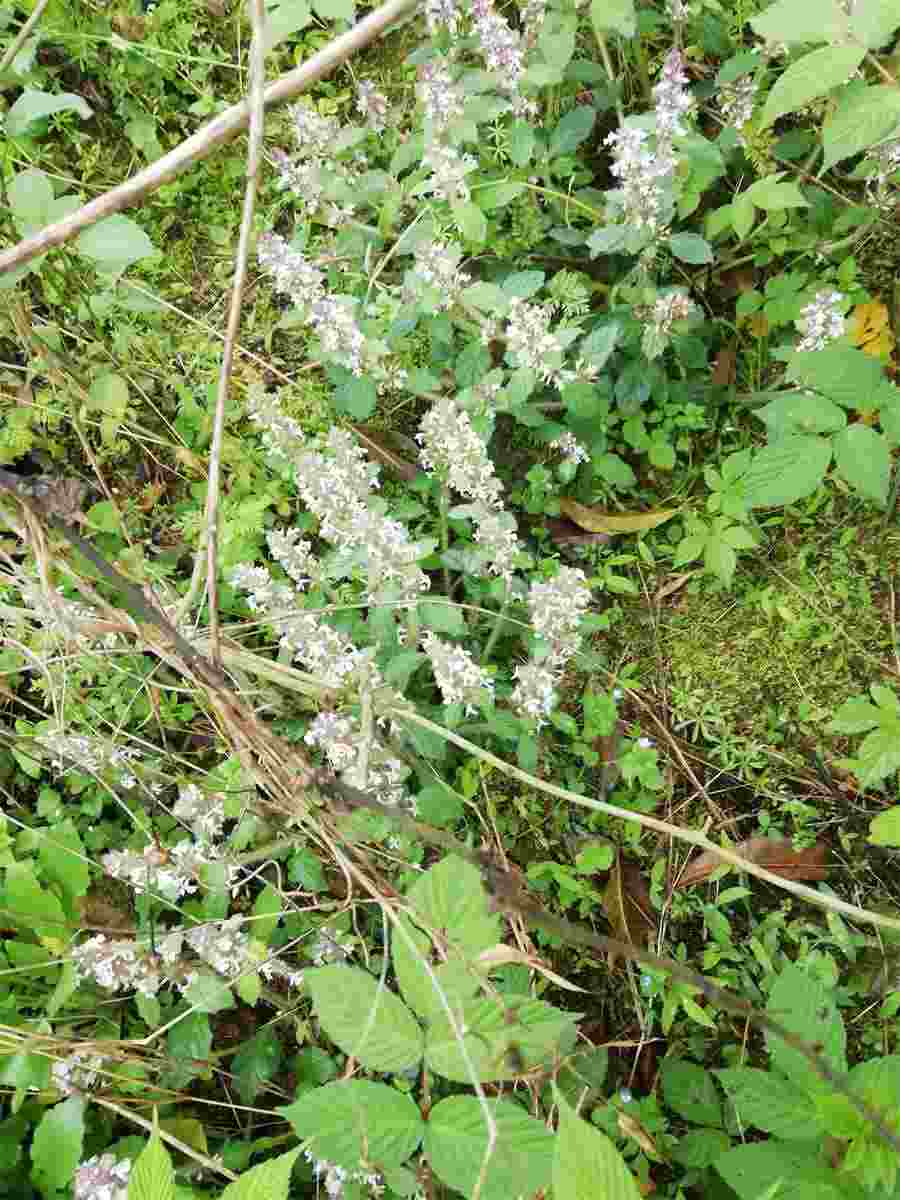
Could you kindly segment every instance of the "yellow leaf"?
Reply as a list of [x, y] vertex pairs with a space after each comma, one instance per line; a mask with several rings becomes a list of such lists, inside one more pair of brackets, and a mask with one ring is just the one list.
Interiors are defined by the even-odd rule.
[[889, 326], [889, 313], [887, 307], [878, 299], [855, 306], [848, 319], [847, 330], [852, 344], [862, 349], [864, 353], [880, 359], [887, 359], [893, 351], [895, 340]]
[[640, 532], [652, 529], [664, 523], [677, 514], [677, 509], [611, 514], [598, 509], [582, 505], [569, 498], [561, 498], [559, 502], [561, 511], [581, 528], [593, 533], [623, 534]]
[[159, 1125], [162, 1129], [193, 1149], [204, 1155], [208, 1154], [208, 1144], [203, 1124], [196, 1118], [177, 1117], [177, 1118], [160, 1119]]
[[752, 335], [760, 339], [767, 336], [770, 328], [768, 318], [762, 313], [754, 313], [746, 320], [746, 325]]

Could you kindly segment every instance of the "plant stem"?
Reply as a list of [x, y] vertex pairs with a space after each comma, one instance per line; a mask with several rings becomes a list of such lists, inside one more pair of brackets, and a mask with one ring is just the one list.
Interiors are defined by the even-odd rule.
[[510, 599], [509, 592], [509, 587], [507, 586], [506, 594], [494, 621], [489, 637], [483, 651], [481, 658], [481, 665], [485, 665], [489, 661], [498, 639], [504, 623]]

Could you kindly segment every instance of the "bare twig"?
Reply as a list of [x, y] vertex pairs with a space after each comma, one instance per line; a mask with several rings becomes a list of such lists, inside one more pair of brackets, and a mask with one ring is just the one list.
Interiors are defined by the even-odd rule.
[[38, 0], [32, 13], [22, 26], [0, 61], [0, 73], [4, 72], [12, 63], [26, 40], [40, 19], [50, 0]]
[[[0, 254], [0, 274], [29, 262], [52, 248], [63, 244], [100, 220], [134, 206], [233, 138], [250, 122], [250, 100], [243, 100], [224, 111], [173, 150], [128, 180], [86, 204], [67, 217], [48, 226]], [[283, 103], [294, 98], [374, 40], [414, 8], [416, 0], [389, 0], [344, 34], [336, 38], [309, 60], [265, 89], [264, 100], [267, 107]]]
[[[206, 506], [206, 555], [209, 611], [210, 655], [214, 666], [221, 666], [218, 602], [218, 507], [225, 411], [236, 342], [240, 326], [242, 302], [257, 194], [264, 128], [265, 54], [266, 15], [263, 0], [249, 0], [248, 7], [253, 28], [250, 53], [250, 123], [244, 199], [229, 314], [219, 376], [210, 453]], [[198, 560], [202, 561], [202, 546], [197, 553]]]

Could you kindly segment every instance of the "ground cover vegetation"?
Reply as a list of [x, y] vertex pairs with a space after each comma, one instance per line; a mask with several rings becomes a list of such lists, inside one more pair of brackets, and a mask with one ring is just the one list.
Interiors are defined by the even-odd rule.
[[900, 76], [899, 0], [588, 0], [393, 0], [370, 12], [347, 0], [9, 0], [1, 5], [0, 371], [0, 1197], [54, 1200], [286, 1200], [290, 1196], [756, 1200], [873, 1200], [900, 1195], [900, 652], [897, 641], [899, 393], [896, 378]]

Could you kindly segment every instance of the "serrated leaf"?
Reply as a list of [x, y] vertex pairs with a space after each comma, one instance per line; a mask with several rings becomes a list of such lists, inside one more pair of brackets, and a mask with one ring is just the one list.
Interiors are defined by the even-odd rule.
[[668, 1057], [664, 1061], [660, 1072], [664, 1099], [670, 1108], [693, 1123], [718, 1127], [722, 1125], [721, 1103], [710, 1074], [703, 1068], [686, 1060]]
[[796, 435], [766, 447], [754, 455], [744, 481], [745, 501], [750, 508], [781, 506], [791, 504], [815, 491], [822, 481], [830, 463], [832, 452], [830, 440], [813, 436]]
[[835, 345], [816, 351], [794, 353], [789, 363], [786, 372], [788, 380], [805, 383], [848, 409], [865, 410], [878, 408], [885, 384], [884, 370], [879, 362], [859, 349], [845, 345]]
[[[715, 1162], [715, 1168], [740, 1200], [848, 1200], [848, 1192], [840, 1183], [841, 1176], [822, 1157], [817, 1143], [774, 1140], [734, 1147]], [[856, 1189], [849, 1195], [858, 1200], [865, 1194]]]
[[81, 1158], [84, 1130], [84, 1100], [80, 1097], [73, 1096], [46, 1111], [37, 1126], [31, 1146], [32, 1178], [39, 1189], [45, 1196], [50, 1197], [70, 1183]]
[[771, 43], [814, 43], [845, 40], [849, 29], [848, 17], [838, 0], [809, 0], [805, 3], [799, 3], [795, 0], [778, 0], [749, 22], [758, 35]]
[[[781, 182], [780, 175], [765, 177], [753, 183], [744, 195], [746, 199], [765, 211], [780, 211], [792, 208], [808, 207], [809, 203], [804, 197], [798, 186], [792, 182]], [[732, 206], [733, 213], [737, 201], [733, 201]]]
[[884, 45], [892, 34], [900, 25], [900, 0], [856, 0], [851, 7], [850, 26], [852, 35], [871, 51]]
[[625, 38], [632, 38], [636, 32], [636, 18], [634, 0], [592, 0], [590, 13], [592, 25], [596, 34], [600, 37], [609, 32], [616, 33]]
[[305, 981], [313, 999], [314, 1009], [327, 1036], [346, 1053], [357, 1058], [362, 1065], [370, 1070], [395, 1073], [415, 1066], [422, 1057], [423, 1039], [422, 1031], [407, 1006], [375, 978], [361, 969], [340, 965], [331, 965], [306, 972]]
[[805, 1091], [773, 1071], [765, 1071], [755, 1068], [741, 1067], [730, 1069], [721, 1069], [714, 1072], [729, 1096], [741, 1122], [782, 1138], [820, 1138], [824, 1132], [822, 1122]]
[[614, 1144], [606, 1135], [580, 1118], [558, 1091], [556, 1097], [559, 1112], [559, 1124], [553, 1163], [553, 1200], [611, 1200], [638, 1200], [641, 1193], [634, 1178]]
[[824, 152], [823, 171], [887, 138], [895, 131], [900, 120], [900, 90], [891, 85], [875, 85], [841, 98], [834, 112], [830, 113], [825, 122], [822, 131]]
[[560, 510], [581, 528], [594, 533], [621, 534], [635, 533], [652, 529], [664, 523], [677, 514], [678, 510], [656, 510], [638, 513], [607, 513], [595, 508], [585, 506], [567, 497], [562, 497], [559, 502]]
[[868, 841], [873, 844], [884, 846], [900, 847], [900, 806], [894, 806], [877, 815], [870, 823]]
[[694, 265], [707, 264], [713, 262], [714, 257], [712, 247], [703, 237], [692, 233], [683, 232], [672, 235], [669, 240], [669, 247], [673, 255], [681, 261]]
[[541, 1001], [487, 997], [468, 1001], [455, 1014], [458, 1026], [461, 1011], [465, 1056], [455, 1028], [443, 1010], [436, 1014], [427, 1034], [425, 1052], [426, 1061], [433, 1071], [456, 1082], [472, 1082], [467, 1057], [481, 1081], [512, 1078], [550, 1059], [573, 1024], [573, 1016]]
[[500, 940], [500, 924], [498, 916], [491, 912], [479, 871], [471, 864], [453, 855], [448, 855], [419, 878], [407, 894], [407, 900], [412, 912], [424, 927], [435, 930], [471, 959]]
[[856, 70], [866, 54], [865, 48], [852, 45], [831, 45], [811, 52], [791, 64], [775, 82], [764, 104], [761, 121], [762, 128], [772, 124], [781, 116], [796, 111], [846, 81]]
[[565, 114], [555, 128], [551, 137], [549, 153], [551, 158], [571, 154], [590, 135], [595, 123], [597, 112], [592, 106], [580, 105]]
[[130, 265], [154, 253], [154, 247], [148, 236], [137, 222], [120, 214], [114, 214], [83, 231], [73, 243], [79, 253], [93, 260], [102, 271], [122, 272]]
[[[481, 1193], [482, 1200], [509, 1200], [513, 1197], [530, 1196], [550, 1185], [553, 1167], [554, 1136], [542, 1122], [528, 1115], [519, 1105], [502, 1100], [488, 1102], [497, 1128], [497, 1139]], [[426, 1127], [424, 1149], [433, 1170], [448, 1188], [470, 1196], [479, 1177], [488, 1142], [488, 1130], [478, 1099], [472, 1096], [452, 1096], [435, 1104]]]
[[283, 1051], [281, 1041], [272, 1027], [262, 1029], [242, 1045], [232, 1061], [232, 1072], [236, 1080], [239, 1094], [244, 1104], [252, 1105], [263, 1085], [271, 1080], [281, 1066]]
[[158, 1132], [154, 1131], [146, 1146], [134, 1162], [129, 1176], [127, 1196], [128, 1200], [175, 1200], [175, 1182], [174, 1171], [171, 1159], [159, 1136]]
[[467, 241], [477, 245], [482, 245], [487, 238], [487, 219], [483, 211], [476, 205], [468, 201], [454, 201], [451, 206], [452, 213], [458, 230]]
[[[293, 1167], [301, 1152], [298, 1148], [276, 1158], [262, 1163], [245, 1172], [238, 1180], [229, 1184], [220, 1195], [219, 1200], [287, 1200]], [[133, 1200], [129, 1193], [129, 1200]]]
[[[432, 950], [431, 940], [404, 916], [399, 916], [400, 929], [394, 929], [392, 937], [392, 960], [398, 984], [405, 1000], [422, 1020], [432, 1024], [445, 1016], [444, 1003], [422, 961], [429, 962]], [[448, 961], [436, 964], [432, 968], [438, 986], [452, 1009], [456, 1011], [479, 990], [481, 981], [475, 969], [468, 966], [464, 959], [450, 950]], [[411, 940], [418, 954], [408, 944], [406, 937]]]
[[[835, 1071], [846, 1072], [846, 1035], [833, 991], [798, 966], [791, 964], [779, 975], [770, 992], [766, 1007], [767, 1015], [791, 1032], [809, 1043], [816, 1043], [820, 1053]], [[813, 1094], [826, 1090], [829, 1085], [823, 1081], [800, 1051], [790, 1046], [774, 1033], [766, 1032], [766, 1041], [773, 1067], [801, 1088]]]
[[855, 423], [833, 437], [836, 470], [857, 492], [881, 505], [885, 505], [890, 485], [892, 462], [889, 446], [883, 435], [861, 423]]
[[80, 95], [69, 93], [51, 94], [31, 89], [26, 89], [6, 114], [5, 126], [7, 134], [11, 137], [18, 137], [26, 133], [30, 125], [34, 122], [63, 111], [73, 111], [85, 120], [93, 115], [93, 111]]
[[290, 1123], [298, 1137], [304, 1140], [316, 1158], [334, 1162], [346, 1169], [356, 1169], [362, 1159], [381, 1164], [401, 1164], [413, 1154], [421, 1141], [424, 1125], [420, 1111], [410, 1096], [384, 1084], [355, 1079], [337, 1081], [309, 1090], [291, 1105], [277, 1110]]

